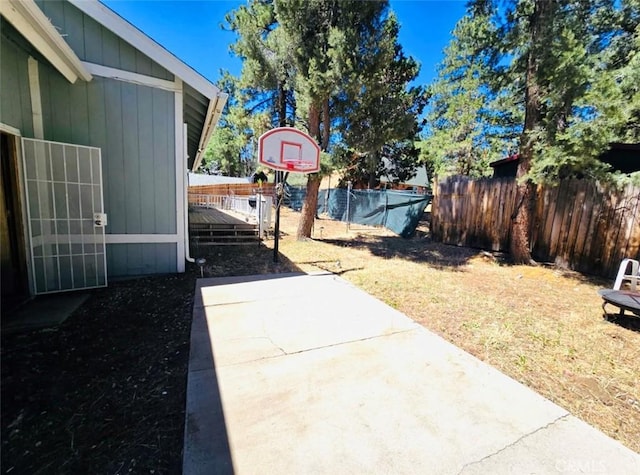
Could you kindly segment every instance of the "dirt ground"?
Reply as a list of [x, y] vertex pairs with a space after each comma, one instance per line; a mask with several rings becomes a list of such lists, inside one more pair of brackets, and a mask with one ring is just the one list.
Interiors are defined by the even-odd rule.
[[[272, 239], [263, 245], [211, 247], [206, 256], [205, 276], [245, 275], [277, 272], [327, 270], [342, 276], [469, 352], [495, 366], [636, 451], [640, 451], [640, 396], [639, 392], [640, 318], [603, 319], [597, 289], [612, 283], [547, 266], [527, 267], [510, 265], [504, 256], [430, 242], [426, 227], [421, 226], [413, 239], [402, 239], [385, 230], [338, 223], [324, 219], [316, 221], [312, 240], [300, 242], [294, 238], [299, 213], [283, 210], [280, 262], [273, 263]], [[1, 414], [1, 472], [18, 474], [137, 473], [181, 473], [186, 381], [193, 292], [200, 271], [192, 265], [185, 274], [112, 282], [108, 288], [91, 291], [90, 299], [59, 328], [2, 335]]]

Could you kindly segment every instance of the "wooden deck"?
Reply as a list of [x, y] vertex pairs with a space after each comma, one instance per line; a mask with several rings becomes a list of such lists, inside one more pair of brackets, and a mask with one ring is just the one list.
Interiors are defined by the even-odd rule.
[[198, 254], [200, 246], [233, 245], [259, 243], [260, 239], [258, 225], [255, 220], [233, 211], [214, 208], [191, 207], [189, 211], [189, 231], [192, 255]]
[[241, 225], [253, 224], [241, 215], [230, 211], [211, 208], [203, 208], [195, 207], [189, 210], [189, 223], [192, 225], [208, 224]]

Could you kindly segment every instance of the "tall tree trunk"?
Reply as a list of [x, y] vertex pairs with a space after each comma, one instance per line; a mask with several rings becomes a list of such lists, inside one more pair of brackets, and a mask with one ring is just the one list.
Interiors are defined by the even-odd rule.
[[[308, 175], [307, 181], [306, 196], [301, 212], [301, 217], [298, 225], [297, 234], [297, 239], [300, 240], [310, 238], [317, 210], [318, 191], [320, 184], [320, 176], [316, 173]], [[322, 143], [322, 138], [320, 134], [320, 111], [316, 104], [312, 104], [309, 109], [309, 135], [314, 138], [320, 143]]]
[[323, 122], [321, 150], [325, 151], [328, 149], [330, 136], [330, 119], [329, 102], [328, 98], [323, 101], [322, 118]]
[[278, 115], [278, 123], [279, 127], [284, 127], [287, 125], [286, 116], [286, 93], [284, 83], [280, 82], [278, 84], [278, 99], [277, 103]]
[[534, 185], [531, 181], [522, 179], [530, 171], [534, 152], [532, 133], [541, 121], [541, 94], [539, 82], [539, 63], [544, 50], [545, 28], [549, 19], [556, 0], [535, 1], [534, 11], [530, 18], [530, 44], [527, 61], [525, 100], [525, 118], [523, 132], [521, 138], [519, 160], [517, 174], [516, 206], [511, 221], [510, 255], [515, 263], [528, 264], [532, 262], [530, 244], [530, 237], [532, 217], [536, 197]]
[[309, 114], [308, 119], [309, 135], [315, 139], [319, 145], [321, 144], [322, 138], [320, 132], [320, 110], [316, 104], [311, 104], [309, 108]]
[[379, 159], [378, 152], [371, 152], [367, 158], [368, 178], [368, 184], [367, 182], [368, 189], [374, 189], [376, 185], [377, 176], [376, 175], [376, 171]]
[[318, 197], [318, 193], [321, 181], [319, 174], [316, 173], [308, 175], [306, 190], [306, 196], [301, 213], [301, 217], [299, 223], [297, 231], [297, 239], [302, 240], [310, 238], [317, 210]]

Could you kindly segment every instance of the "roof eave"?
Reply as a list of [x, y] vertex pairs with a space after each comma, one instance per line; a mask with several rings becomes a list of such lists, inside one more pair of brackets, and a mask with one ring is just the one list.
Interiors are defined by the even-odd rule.
[[204, 125], [199, 143], [198, 148], [191, 170], [195, 172], [201, 164], [205, 150], [221, 115], [228, 98], [228, 94], [220, 92], [216, 97], [211, 99], [209, 105], [206, 115]]
[[49, 20], [33, 0], [2, 0], [0, 4], [0, 13], [4, 17], [65, 77], [70, 83], [74, 83], [79, 79], [90, 82], [93, 76], [88, 72], [72, 49], [64, 40]]

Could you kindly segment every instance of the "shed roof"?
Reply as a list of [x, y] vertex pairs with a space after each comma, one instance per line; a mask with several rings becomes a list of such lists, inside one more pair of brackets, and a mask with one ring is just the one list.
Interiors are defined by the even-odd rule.
[[495, 169], [497, 167], [503, 166], [507, 164], [515, 162], [516, 164], [519, 160], [519, 154], [517, 153], [513, 153], [502, 159], [499, 159], [492, 162], [489, 165]]
[[[399, 183], [406, 186], [425, 187], [429, 187], [429, 180], [425, 166], [418, 166], [416, 169], [416, 173], [414, 177], [404, 181]], [[386, 171], [380, 176], [380, 183], [392, 183], [396, 181], [397, 177], [394, 172], [394, 166], [389, 159], [384, 156], [382, 160]]]
[[[602, 162], [609, 164], [612, 170], [624, 173], [631, 173], [640, 171], [640, 144], [614, 142], [609, 144], [608, 149], [601, 153], [598, 158]], [[517, 164], [519, 160], [519, 154], [515, 153], [501, 159], [494, 161], [488, 164], [495, 169], [505, 167], [511, 164]]]

